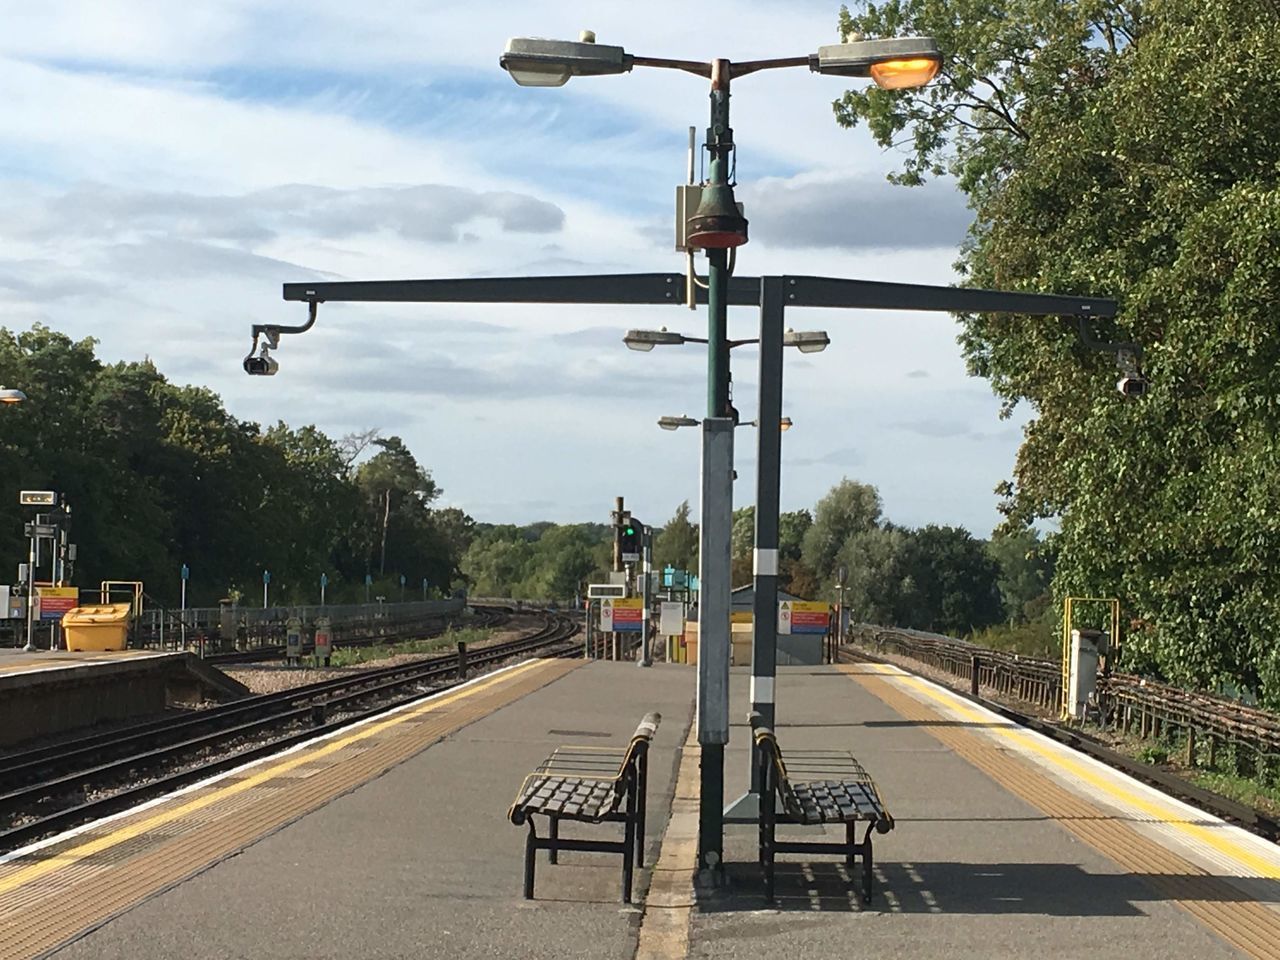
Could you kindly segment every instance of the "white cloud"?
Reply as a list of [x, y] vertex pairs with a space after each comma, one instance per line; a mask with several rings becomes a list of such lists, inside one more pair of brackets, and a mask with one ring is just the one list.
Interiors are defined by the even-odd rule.
[[[1, 117], [0, 299], [10, 326], [40, 320], [77, 336], [96, 335], [107, 360], [151, 355], [172, 377], [217, 389], [238, 417], [316, 423], [334, 433], [373, 425], [404, 436], [456, 502], [493, 521], [603, 519], [616, 492], [656, 523], [698, 492], [697, 432], [663, 433], [653, 423], [663, 413], [702, 413], [706, 354], [697, 347], [631, 354], [619, 342], [629, 326], [704, 331], [706, 316], [678, 308], [324, 304], [315, 331], [283, 342], [277, 378], [245, 378], [240, 368], [251, 322], [301, 322], [303, 307], [280, 301], [282, 281], [682, 270], [670, 246], [671, 186], [684, 178], [683, 128], [706, 125], [705, 81], [656, 69], [552, 90], [520, 90], [501, 74], [496, 59], [508, 35], [571, 36], [584, 26], [636, 53], [677, 57], [771, 57], [806, 53], [835, 37], [836, 7], [824, 1], [738, 3], [709, 48], [704, 34], [670, 27], [688, 21], [684, 5], [602, 2], [584, 10], [546, 0], [485, 7], [444, 0], [354, 6], [338, 0], [225, 0], [183, 5], [146, 0], [33, 4], [0, 1], [0, 83], [8, 93]], [[1001, 424], [986, 385], [966, 379], [950, 319], [931, 315], [791, 310], [791, 326], [829, 329], [833, 346], [815, 358], [788, 357], [785, 402], [798, 427], [786, 435], [784, 497], [789, 508], [810, 505], [845, 472], [880, 484], [892, 520], [962, 522], [983, 533], [996, 521], [991, 486], [1009, 471], [1020, 424]], [[862, 132], [836, 129], [830, 107], [844, 83], [800, 70], [756, 74], [733, 85], [740, 188], [752, 221], [752, 243], [739, 253], [739, 274], [790, 273], [948, 284], [965, 211], [949, 188], [893, 189], [879, 179], [897, 163]], [[752, 417], [756, 354], [734, 351], [736, 404]], [[751, 498], [750, 442], [743, 436], [738, 501]], [[757, 311], [732, 310], [731, 335], [753, 335]], [[936, 224], [928, 241], [905, 228], [925, 218]]]

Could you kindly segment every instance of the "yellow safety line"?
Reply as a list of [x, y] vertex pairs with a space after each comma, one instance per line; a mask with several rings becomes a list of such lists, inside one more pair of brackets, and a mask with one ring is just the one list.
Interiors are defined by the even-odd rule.
[[[1191, 823], [1169, 819], [1170, 810], [1115, 783], [1082, 763], [1051, 749], [1036, 737], [1011, 726], [987, 726], [988, 730], [1032, 751], [1062, 770], [1083, 780], [1116, 801], [1139, 809], [1164, 825], [1207, 844], [1219, 852], [1245, 865], [1261, 877], [1274, 880], [1280, 878], [1280, 866], [1250, 851], [1214, 830]], [[881, 671], [886, 675], [895, 676], [936, 702], [971, 720], [987, 722], [989, 715], [935, 689], [932, 684], [896, 668]]]
[[349, 745], [372, 737], [385, 730], [461, 699], [474, 695], [546, 663], [540, 660], [533, 660], [462, 690], [426, 701], [420, 706], [366, 726], [349, 735], [334, 740], [315, 750], [303, 750], [244, 779], [200, 795], [187, 802], [135, 823], [125, 825], [107, 834], [19, 870], [0, 880], [0, 894], [6, 893], [57, 869], [75, 863], [219, 801], [244, 792], [279, 775], [322, 757], [335, 753]]

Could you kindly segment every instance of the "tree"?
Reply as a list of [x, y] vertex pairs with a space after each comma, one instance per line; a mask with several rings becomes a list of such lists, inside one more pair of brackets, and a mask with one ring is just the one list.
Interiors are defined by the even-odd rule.
[[686, 500], [680, 504], [672, 518], [655, 538], [654, 547], [654, 559], [657, 566], [662, 567], [669, 565], [675, 568], [696, 571], [698, 567], [698, 526], [690, 521], [690, 503]]
[[[904, 611], [909, 612], [914, 594], [906, 556], [907, 533], [897, 528], [872, 526], [858, 531], [849, 536], [838, 551], [837, 562], [845, 565], [848, 572], [843, 598], [853, 620], [886, 625], [909, 625], [904, 618]], [[835, 586], [823, 585], [821, 594], [824, 599], [836, 600]]]
[[909, 532], [903, 545], [902, 563], [911, 582], [910, 606], [899, 610], [899, 622], [909, 626], [960, 637], [1001, 620], [1002, 611], [997, 583], [998, 567], [988, 555], [983, 544], [961, 527], [931, 525]]
[[1004, 618], [1012, 625], [1038, 618], [1048, 606], [1054, 552], [1050, 544], [1043, 542], [1035, 528], [1013, 528], [1003, 527], [997, 530], [986, 546], [987, 552], [998, 568], [997, 586], [1000, 593]]
[[779, 519], [779, 587], [799, 597], [808, 597], [816, 595], [818, 585], [813, 572], [804, 563], [802, 558], [804, 537], [813, 523], [812, 514], [806, 509], [781, 513]]
[[874, 487], [844, 478], [816, 505], [812, 523], [803, 535], [802, 546], [802, 560], [821, 582], [832, 580], [839, 554], [850, 537], [874, 529], [881, 517], [881, 501]]
[[754, 573], [755, 507], [749, 506], [734, 510], [731, 532], [731, 585], [735, 588], [752, 583]]
[[1083, 352], [1072, 324], [1015, 317], [967, 317], [961, 342], [972, 372], [988, 378], [1008, 409], [1025, 401], [1035, 413], [1004, 496], [1011, 526], [1051, 516], [1061, 521], [1055, 594], [1119, 595], [1131, 617], [1151, 624], [1126, 647], [1172, 680], [1205, 686], [1224, 681], [1257, 689], [1265, 702], [1280, 703], [1280, 610], [1274, 602], [1274, 570], [1280, 567], [1280, 460], [1274, 442], [1280, 422], [1280, 339], [1272, 305], [1280, 300], [1280, 80], [1273, 68], [1280, 56], [1275, 6], [1248, 0], [1132, 0], [1014, 0], [997, 19], [971, 0], [894, 0], [879, 7], [862, 5], [846, 24], [870, 32], [927, 32], [939, 37], [950, 65], [943, 84], [926, 93], [849, 95], [837, 110], [844, 122], [866, 121], [882, 144], [909, 136], [912, 148], [903, 180], [949, 170], [968, 196], [976, 218], [959, 265], [973, 286], [1108, 293], [1119, 298], [1123, 310], [1115, 323], [1097, 325], [1097, 335], [1144, 343], [1152, 390], [1140, 403], [1126, 404], [1109, 389], [1109, 360]]

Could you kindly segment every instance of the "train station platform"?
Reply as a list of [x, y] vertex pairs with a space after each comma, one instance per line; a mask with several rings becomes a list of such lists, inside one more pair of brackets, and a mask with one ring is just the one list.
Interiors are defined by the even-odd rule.
[[[656, 710], [664, 716], [650, 752], [647, 862], [652, 864], [666, 819], [678, 748], [692, 717], [693, 673], [677, 666], [532, 660], [224, 776], [77, 834], [0, 860], [0, 958], [36, 956], [67, 942], [58, 958], [197, 958], [545, 957], [631, 957], [640, 909], [619, 903], [619, 858], [562, 853], [560, 867], [540, 867], [535, 902], [521, 897], [525, 832], [505, 819], [523, 777], [561, 743], [624, 746], [644, 713]], [[642, 903], [649, 870], [638, 872], [636, 903]]]
[[[867, 664], [782, 668], [777, 680], [781, 749], [851, 748], [876, 779], [897, 826], [876, 840], [876, 897], [865, 905], [836, 857], [780, 856], [775, 904], [763, 900], [753, 826], [726, 828], [727, 884], [693, 893], [690, 812], [696, 829], [697, 753], [686, 739], [695, 692], [692, 668], [543, 659], [519, 664], [24, 852], [0, 858], [0, 958], [56, 954], [59, 958], [388, 957], [672, 958], [679, 957], [1069, 958], [1274, 957], [1280, 954], [1280, 849], [893, 666]], [[559, 866], [539, 865], [535, 901], [521, 898], [524, 833], [505, 818], [523, 776], [562, 742], [623, 746], [644, 712], [663, 714], [650, 759], [646, 869], [637, 875], [636, 907], [620, 904], [618, 857], [562, 852]], [[729, 797], [747, 784], [747, 726], [741, 724], [726, 754]], [[747, 676], [733, 672], [733, 717], [747, 714]]]
[[[848, 956], [911, 958], [1056, 958], [1280, 957], [1280, 848], [897, 667], [867, 663], [778, 671], [778, 737], [783, 748], [851, 749], [874, 777], [897, 826], [876, 839], [876, 896], [865, 906], [839, 858], [778, 857], [777, 904], [768, 908], [761, 897], [755, 827], [730, 826], [725, 836], [729, 887], [705, 895], [691, 920], [689, 957]], [[733, 745], [725, 752], [729, 783], [746, 788], [748, 727], [732, 729]], [[748, 706], [746, 677], [733, 677], [733, 717], [745, 717]]]
[[234, 699], [249, 694], [247, 687], [189, 653], [140, 650], [89, 652], [45, 651], [30, 652], [6, 648], [0, 651], [0, 747], [107, 722], [133, 719], [159, 714], [172, 704], [207, 699]]

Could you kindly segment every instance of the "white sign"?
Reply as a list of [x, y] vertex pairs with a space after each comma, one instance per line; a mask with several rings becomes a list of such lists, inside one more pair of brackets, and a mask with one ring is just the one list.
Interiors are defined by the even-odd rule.
[[789, 601], [781, 601], [779, 604], [777, 630], [778, 635], [790, 635], [792, 631], [791, 628], [791, 620], [792, 616], [791, 605]]
[[684, 605], [680, 602], [669, 602], [663, 601], [660, 607], [659, 625], [658, 632], [660, 636], [676, 636], [683, 633], [684, 625]]
[[613, 602], [610, 598], [601, 600], [600, 629], [603, 632], [613, 632]]

